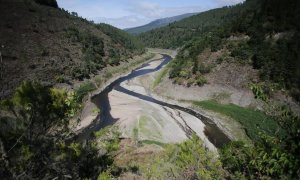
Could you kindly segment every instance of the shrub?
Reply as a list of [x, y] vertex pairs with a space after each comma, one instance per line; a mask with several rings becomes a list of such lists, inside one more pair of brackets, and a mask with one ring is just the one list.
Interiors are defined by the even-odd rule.
[[105, 80], [106, 79], [109, 79], [114, 75], [110, 72], [106, 72], [104, 75]]
[[268, 88], [269, 90], [268, 86], [267, 86], [263, 83], [258, 84], [254, 83], [251, 83], [250, 85], [250, 89], [251, 89], [255, 97], [255, 98], [265, 101], [267, 101], [269, 97], [269, 92]]
[[188, 78], [190, 76], [190, 72], [187, 70], [181, 70], [179, 73], [179, 77]]
[[198, 67], [198, 71], [202, 74], [206, 74], [210, 72], [212, 68], [212, 67], [208, 65], [204, 65], [202, 62]]
[[249, 45], [245, 42], [244, 42], [237, 44], [231, 51], [231, 56], [235, 58], [238, 62], [243, 63], [248, 63], [250, 58], [252, 54], [252, 50], [251, 50]]
[[291, 91], [291, 96], [298, 102], [300, 102], [300, 90], [295, 88], [292, 88]]
[[96, 76], [94, 79], [97, 86], [98, 87], [100, 87], [102, 85], [103, 81], [102, 77], [100, 76]]
[[79, 66], [74, 66], [72, 69], [71, 74], [72, 72], [72, 77], [76, 79], [83, 80], [83, 78], [88, 77], [88, 72], [87, 74], [86, 70]]
[[84, 96], [85, 96], [90, 92], [96, 89], [95, 85], [91, 82], [89, 81], [85, 81], [87, 82], [82, 83], [75, 91], [77, 102], [81, 102]]
[[194, 84], [195, 80], [192, 78], [191, 78], [187, 80], [187, 86], [189, 87]]
[[198, 75], [196, 78], [195, 82], [198, 86], [202, 86], [207, 83], [207, 80], [205, 79], [206, 78], [201, 75]]
[[65, 80], [63, 75], [60, 75], [55, 77], [55, 82], [59, 83], [63, 83]]
[[216, 61], [217, 64], [221, 64], [224, 60], [223, 57], [219, 57]]
[[106, 172], [102, 172], [98, 177], [97, 180], [109, 180], [113, 179], [113, 177], [109, 171], [104, 171]]

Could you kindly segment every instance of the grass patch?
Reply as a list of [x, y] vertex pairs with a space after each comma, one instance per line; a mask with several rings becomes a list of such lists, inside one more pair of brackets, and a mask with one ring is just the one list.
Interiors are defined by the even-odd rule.
[[161, 134], [158, 129], [159, 127], [153, 121], [151, 117], [143, 116], [142, 115], [139, 119], [138, 129], [140, 134], [146, 136], [148, 138], [160, 139], [161, 138]]
[[159, 73], [156, 78], [153, 84], [153, 88], [154, 88], [161, 83], [162, 79], [166, 76], [169, 70], [169, 66], [165, 66], [167, 67], [163, 68], [163, 70], [159, 72]]
[[97, 115], [101, 113], [99, 112], [101, 112], [99, 108], [96, 107], [92, 109], [92, 111], [93, 115]]
[[158, 145], [162, 147], [165, 147], [166, 145], [167, 144], [158, 141], [150, 140], [142, 140], [141, 143], [146, 144], [154, 144]]
[[220, 104], [215, 101], [196, 101], [192, 103], [199, 107], [219, 113], [220, 113], [229, 117], [237, 121], [244, 127], [246, 132], [250, 139], [254, 140], [255, 141], [259, 140], [259, 132], [263, 132], [270, 135], [274, 135], [275, 133], [279, 133], [279, 134], [283, 133], [283, 131], [273, 119], [262, 112], [257, 110], [246, 108], [241, 107], [233, 104]]

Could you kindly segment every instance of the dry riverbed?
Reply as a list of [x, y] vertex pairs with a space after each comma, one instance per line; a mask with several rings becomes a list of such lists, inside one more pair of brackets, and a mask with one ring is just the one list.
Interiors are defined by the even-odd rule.
[[[191, 132], [195, 132], [204, 142], [207, 148], [214, 151], [217, 149], [214, 146], [207, 138], [204, 133], [205, 124], [197, 118], [189, 114], [179, 110], [175, 110], [170, 108], [159, 105], [155, 103], [142, 100], [137, 97], [134, 97], [113, 89], [108, 96], [111, 108], [111, 112], [110, 113], [114, 119], [118, 119], [116, 124], [119, 128], [124, 138], [136, 139], [139, 141], [149, 140], [164, 143], [178, 143], [188, 139]], [[121, 87], [136, 93], [144, 95], [147, 95], [146, 88], [136, 83], [144, 76], [140, 76], [131, 80], [121, 83]], [[161, 61], [154, 61], [148, 66], [142, 69], [152, 69], [158, 66]]]
[[[163, 57], [159, 54], [155, 54], [151, 59], [143, 61], [142, 60], [146, 58], [147, 54], [144, 55], [136, 58], [132, 60], [133, 62], [137, 64], [133, 66], [128, 63], [126, 64], [114, 67], [110, 67], [99, 74], [95, 77], [90, 80], [95, 84], [96, 84], [97, 88], [96, 90], [90, 93], [85, 97], [83, 105], [83, 108], [78, 118], [79, 118], [79, 124], [75, 123], [77, 125], [73, 128], [75, 133], [79, 133], [91, 124], [97, 117], [100, 110], [98, 108], [91, 100], [91, 96], [92, 97], [97, 94], [98, 94], [105, 89], [104, 88], [117, 79], [122, 76], [124, 76], [129, 73], [130, 73], [132, 69], [136, 68], [142, 64], [144, 63], [162, 58]], [[104, 82], [99, 86], [98, 84], [97, 86], [97, 77], [101, 77], [105, 76], [106, 73], [107, 75], [107, 71], [112, 72], [112, 77], [108, 80]], [[124, 69], [124, 67], [128, 69], [127, 72], [123, 72], [119, 69]], [[75, 87], [79, 87], [80, 83], [76, 83], [78, 84], [73, 86]], [[132, 66], [129, 70], [128, 68], [131, 66]]]
[[[171, 80], [166, 77], [163, 78], [161, 83], [156, 87], [154, 88], [153, 84], [159, 75], [163, 70], [163, 67], [161, 70], [156, 72], [152, 73], [136, 78], [131, 81], [126, 83], [127, 87], [126, 88], [136, 91], [139, 89], [136, 87], [142, 87], [145, 89], [140, 94], [150, 95], [156, 99], [172, 104], [176, 104], [185, 107], [193, 109], [212, 120], [227, 136], [234, 140], [248, 140], [244, 130], [240, 124], [237, 121], [230, 118], [214, 112], [201, 109], [192, 105], [191, 101], [198, 101], [214, 99], [224, 103], [231, 103], [236, 104], [243, 107], [248, 107], [250, 106], [259, 107], [259, 103], [254, 97], [252, 93], [249, 89], [238, 89], [228, 85], [218, 84], [208, 84], [201, 87], [189, 87], [189, 88], [179, 85], [173, 84]], [[155, 61], [151, 65], [156, 66]]]
[[[114, 125], [118, 126], [123, 138], [141, 142], [145, 141], [157, 143], [178, 143], [186, 140], [190, 137], [192, 133], [196, 133], [203, 141], [206, 147], [212, 151], [216, 151], [216, 147], [210, 142], [205, 134], [205, 124], [199, 119], [194, 116], [180, 110], [169, 108], [147, 100], [122, 92], [117, 88], [108, 93], [108, 100], [110, 109], [109, 113], [115, 122]], [[154, 97], [156, 99], [169, 103], [191, 108], [212, 119], [225, 134], [232, 139], [246, 138], [245, 134], [239, 124], [229, 119], [208, 111], [201, 111], [201, 109], [196, 109], [187, 101], [179, 101], [182, 100], [203, 100], [198, 96], [210, 96], [212, 95], [204, 92], [214, 92], [210, 89], [205, 89], [187, 88], [174, 85], [166, 77], [161, 84], [154, 89], [153, 83], [163, 68], [161, 70], [138, 76], [132, 79], [126, 80], [120, 84], [121, 88], [134, 93], [146, 96]], [[92, 102], [88, 101], [85, 105], [79, 126], [77, 126], [77, 132], [83, 130], [97, 120], [98, 112], [93, 110], [97, 108]], [[145, 67], [138, 70], [145, 70], [145, 71], [154, 69], [160, 65], [162, 61], [161, 57], [155, 56], [156, 61], [152, 61]], [[249, 93], [239, 92], [237, 89], [234, 97], [239, 95], [244, 97], [249, 95], [249, 99], [253, 99]], [[105, 86], [94, 92], [91, 96], [99, 93], [106, 87]], [[224, 92], [217, 87], [211, 87], [219, 92]], [[108, 84], [121, 76], [119, 76], [110, 80]], [[246, 105], [250, 101], [246, 99]], [[243, 101], [239, 100], [237, 102], [241, 103]], [[177, 95], [180, 99], [176, 99]]]

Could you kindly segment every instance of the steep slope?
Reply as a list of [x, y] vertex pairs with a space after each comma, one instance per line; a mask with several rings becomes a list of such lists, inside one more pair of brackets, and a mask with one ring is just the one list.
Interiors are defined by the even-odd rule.
[[143, 49], [142, 45], [129, 35], [120, 30], [109, 25], [102, 24], [96, 25], [84, 19], [78, 17], [58, 8], [55, 0], [5, 0], [0, 3], [1, 18], [0, 27], [1, 52], [2, 56], [1, 69], [1, 77], [0, 81], [1, 87], [0, 98], [11, 96], [12, 91], [24, 80], [38, 80], [52, 84], [58, 82], [65, 81], [67, 82], [73, 79], [83, 79], [96, 72], [107, 65], [115, 65], [131, 56], [142, 53]]
[[219, 27], [231, 21], [238, 16], [241, 12], [247, 10], [241, 5], [237, 5], [232, 7], [226, 7], [215, 9], [200, 13], [196, 15], [182, 20], [161, 28], [152, 30], [151, 31], [140, 34], [139, 37], [145, 44], [148, 47], [173, 48], [181, 47], [184, 43], [188, 41], [192, 38], [196, 36], [200, 36], [202, 33], [214, 28]]
[[186, 13], [188, 14], [177, 15], [179, 16], [170, 17], [166, 18], [158, 19], [147, 24], [142, 26], [131, 28], [125, 29], [125, 31], [131, 34], [136, 35], [137, 35], [144, 32], [150, 31], [150, 30], [162, 27], [169, 25], [169, 24], [174, 22], [179, 21], [188, 17], [195, 15], [197, 13]]
[[[298, 102], [300, 99], [300, 73], [299, 71], [300, 67], [299, 22], [299, 17], [300, 7], [299, 2], [278, 0], [274, 1], [264, 0], [265, 1], [249, 0], [244, 3], [231, 7], [226, 7], [209, 11], [183, 20], [162, 28], [141, 34], [140, 37], [147, 46], [153, 47], [176, 48], [182, 47], [170, 70], [170, 76], [177, 84], [192, 85], [202, 85], [208, 81], [203, 77], [215, 69], [218, 65], [223, 63], [222, 67], [231, 68], [226, 63], [232, 63], [250, 66], [260, 72], [260, 80], [254, 82], [261, 82], [259, 86], [265, 94], [270, 95], [273, 90], [277, 90], [286, 89]], [[205, 53], [208, 49], [210, 53], [214, 54], [219, 58], [206, 59]], [[273, 85], [265, 85], [270, 83]]]

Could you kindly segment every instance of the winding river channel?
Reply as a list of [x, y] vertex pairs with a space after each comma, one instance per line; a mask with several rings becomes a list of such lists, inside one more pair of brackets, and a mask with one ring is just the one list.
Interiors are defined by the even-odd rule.
[[[215, 147], [219, 148], [230, 141], [230, 140], [216, 124], [210, 119], [204, 116], [192, 109], [186, 108], [178, 105], [172, 104], [165, 102], [156, 99], [150, 95], [147, 95], [127, 89], [120, 84], [124, 82], [128, 81], [134, 78], [144, 76], [150, 73], [156, 72], [169, 63], [173, 59], [167, 55], [163, 55], [163, 59], [161, 60], [159, 65], [153, 68], [149, 68], [151, 64], [147, 63], [144, 64], [127, 75], [119, 78], [106, 87], [101, 93], [96, 95], [92, 98], [92, 102], [96, 104], [101, 110], [101, 111], [96, 120], [86, 128], [79, 134], [83, 135], [91, 132], [96, 131], [107, 126], [112, 125], [118, 122], [118, 118], [114, 118], [111, 113], [112, 108], [109, 99], [109, 93], [114, 90], [139, 99], [147, 103], [153, 103], [160, 106], [166, 110], [170, 109], [174, 110], [178, 112], [184, 112], [192, 116], [196, 119], [200, 121], [205, 125], [204, 129], [204, 133], [207, 138]], [[187, 137], [191, 137], [194, 131], [192, 127], [185, 122], [184, 121], [185, 125], [181, 125], [179, 124], [181, 128], [185, 133]]]

